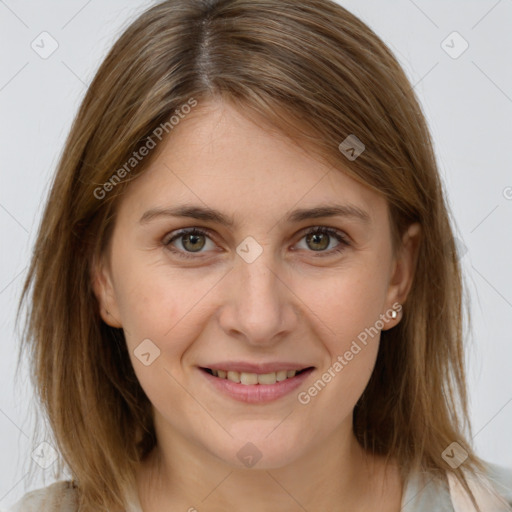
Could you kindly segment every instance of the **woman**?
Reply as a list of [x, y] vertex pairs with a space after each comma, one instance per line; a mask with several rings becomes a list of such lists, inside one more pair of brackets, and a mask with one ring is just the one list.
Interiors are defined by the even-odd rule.
[[462, 281], [449, 216], [425, 120], [405, 74], [383, 42], [362, 22], [330, 0], [168, 0], [148, 10], [126, 30], [104, 61], [88, 91], [68, 139], [43, 218], [22, 301], [30, 299], [25, 346], [32, 357], [36, 388], [45, 407], [62, 461], [73, 477], [26, 495], [12, 510], [114, 511], [207, 510], [263, 510], [510, 511], [512, 474], [480, 460], [471, 448], [468, 424], [462, 329]]

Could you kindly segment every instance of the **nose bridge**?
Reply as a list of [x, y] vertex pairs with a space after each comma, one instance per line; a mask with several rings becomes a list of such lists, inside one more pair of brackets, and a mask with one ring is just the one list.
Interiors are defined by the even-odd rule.
[[257, 301], [271, 305], [277, 305], [272, 303], [279, 302], [278, 298], [279, 290], [277, 289], [279, 281], [277, 274], [274, 258], [270, 255], [270, 250], [267, 250], [265, 257], [263, 254], [254, 261], [249, 263], [243, 260], [237, 262], [237, 274], [241, 284], [240, 293], [248, 298], [249, 302]]
[[223, 321], [222, 327], [228, 331], [242, 333], [249, 342], [255, 344], [269, 344], [274, 342], [278, 334], [291, 328], [291, 321], [293, 317], [286, 291], [286, 287], [279, 276], [279, 270], [280, 266], [276, 264], [273, 253], [269, 247], [264, 247], [249, 240], [240, 244], [237, 249], [239, 256], [231, 273], [229, 286], [231, 290], [229, 303], [224, 304]]

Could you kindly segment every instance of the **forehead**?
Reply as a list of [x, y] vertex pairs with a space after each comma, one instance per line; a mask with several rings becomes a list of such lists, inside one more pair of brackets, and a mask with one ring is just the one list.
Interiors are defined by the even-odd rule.
[[370, 217], [377, 217], [386, 212], [386, 201], [378, 194], [346, 174], [342, 166], [335, 168], [322, 162], [273, 128], [260, 122], [256, 123], [227, 103], [210, 103], [199, 107], [179, 123], [160, 145], [158, 154], [146, 171], [128, 186], [123, 201], [125, 210], [133, 213], [150, 208], [167, 208], [174, 205], [191, 204], [228, 213], [234, 218], [239, 217], [256, 220], [265, 217], [276, 219], [293, 209], [314, 207], [326, 204], [348, 205], [368, 213]]

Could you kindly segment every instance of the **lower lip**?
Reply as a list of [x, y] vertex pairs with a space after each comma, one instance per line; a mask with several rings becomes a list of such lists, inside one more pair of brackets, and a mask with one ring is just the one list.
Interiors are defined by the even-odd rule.
[[201, 369], [198, 369], [210, 383], [219, 391], [236, 400], [247, 403], [267, 403], [278, 399], [290, 393], [302, 384], [315, 369], [311, 368], [294, 377], [268, 385], [259, 384], [253, 385], [247, 385], [216, 377]]

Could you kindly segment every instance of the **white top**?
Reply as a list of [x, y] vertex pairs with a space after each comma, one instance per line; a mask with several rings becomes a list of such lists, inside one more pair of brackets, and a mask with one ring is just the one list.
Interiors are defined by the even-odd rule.
[[[474, 512], [475, 510], [462, 488], [452, 476], [448, 474], [448, 483], [440, 483], [416, 472], [408, 477], [402, 497], [401, 512]], [[486, 476], [478, 479], [473, 479], [470, 484], [481, 508], [482, 512], [512, 512], [512, 470], [494, 465], [488, 464]], [[29, 492], [5, 512], [77, 512], [76, 491], [72, 486], [70, 481], [59, 481], [46, 487]], [[130, 498], [129, 506], [126, 512], [143, 512], [136, 492]]]

